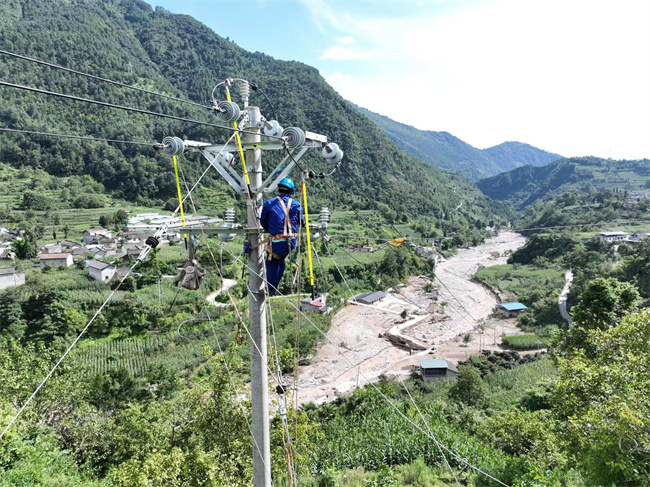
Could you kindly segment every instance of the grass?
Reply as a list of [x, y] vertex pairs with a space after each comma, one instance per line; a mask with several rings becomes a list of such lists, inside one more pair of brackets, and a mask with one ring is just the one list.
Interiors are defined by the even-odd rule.
[[533, 266], [525, 265], [516, 265], [507, 264], [483, 268], [476, 273], [475, 277], [486, 284], [504, 293], [511, 299], [524, 299], [529, 293], [531, 289], [538, 286], [542, 286], [560, 291], [563, 287], [565, 282], [563, 270], [556, 268], [537, 268]]
[[544, 348], [548, 346], [549, 339], [535, 334], [526, 334], [522, 335], [507, 336], [503, 337], [503, 343], [509, 348], [520, 351], [533, 350]]

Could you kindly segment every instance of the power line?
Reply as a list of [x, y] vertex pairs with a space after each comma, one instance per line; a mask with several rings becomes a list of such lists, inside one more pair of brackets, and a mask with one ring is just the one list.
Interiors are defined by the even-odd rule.
[[52, 133], [8, 128], [0, 127], [0, 131], [11, 133], [21, 133], [33, 135], [49, 136], [63, 138], [87, 140], [92, 141], [116, 143], [135, 145], [142, 146], [153, 147], [156, 143], [151, 143], [110, 139], [92, 137], [88, 136], [83, 136], [68, 134]]
[[[303, 316], [338, 352], [368, 383], [400, 416], [424, 435], [435, 441], [433, 436], [428, 433], [407, 416], [373, 383], [361, 371], [360, 367], [353, 362], [327, 335], [323, 330], [319, 327], [287, 297], [287, 302]], [[505, 487], [511, 487], [497, 479], [454, 452], [443, 444], [439, 443], [442, 449], [443, 449], [452, 455], [458, 460], [465, 464], [469, 467], [491, 479]], [[254, 270], [233, 253], [226, 247], [224, 247], [228, 253], [252, 272], [260, 277]], [[284, 295], [276, 288], [274, 288], [282, 298]]]
[[[231, 131], [235, 130], [240, 133], [249, 133], [256, 134], [255, 132], [224, 126], [207, 122], [200, 121], [157, 112], [100, 101], [56, 92], [49, 91], [17, 84], [0, 81], [0, 86], [23, 90], [57, 97], [102, 106], [153, 116], [161, 117], [184, 122], [213, 127]], [[275, 137], [268, 136], [272, 138], [285, 140], [281, 137], [273, 136]]]
[[[90, 326], [119, 289], [128, 276], [132, 273], [133, 269], [145, 258], [153, 247], [148, 244], [132, 266], [89, 321], [66, 351], [58, 361], [31, 395], [23, 406], [19, 410], [6, 427], [0, 434], [0, 440], [15, 422], [29, 404], [40, 390], [51, 377], [54, 372], [77, 343], [82, 337]], [[207, 173], [212, 165], [210, 164], [197, 180], [193, 187], [189, 191], [172, 214], [172, 217], [178, 213], [183, 203], [191, 194], [198, 185], [202, 179]], [[157, 230], [160, 231], [162, 227]]]
[[0, 50], [0, 54], [2, 54], [13, 57], [67, 72], [86, 77], [130, 89], [180, 102], [189, 104], [203, 108], [211, 109], [211, 107], [207, 105], [203, 105], [189, 100], [186, 100], [148, 90], [109, 79], [75, 70], [51, 63], [4, 50]]

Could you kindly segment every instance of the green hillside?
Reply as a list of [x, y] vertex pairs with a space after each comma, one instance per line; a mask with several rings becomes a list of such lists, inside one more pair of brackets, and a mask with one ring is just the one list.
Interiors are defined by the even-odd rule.
[[[8, 0], [0, 5], [0, 46], [5, 49], [171, 95], [206, 103], [215, 84], [227, 77], [244, 77], [255, 82], [267, 93], [284, 127], [297, 126], [327, 135], [346, 151], [345, 171], [340, 171], [329, 181], [316, 180], [312, 185], [313, 206], [326, 205], [333, 209], [372, 208], [383, 202], [390, 217], [403, 220], [418, 215], [429, 215], [441, 221], [453, 219], [461, 226], [475, 225], [477, 220], [487, 221], [504, 212], [502, 208], [484, 196], [463, 176], [446, 174], [398, 149], [366, 118], [335, 93], [315, 69], [300, 63], [278, 61], [261, 53], [249, 53], [189, 16], [176, 15], [138, 0], [117, 0], [60, 2]], [[31, 166], [58, 176], [89, 174], [114, 196], [146, 206], [162, 206], [175, 192], [171, 158], [148, 148], [23, 135], [0, 135], [0, 161], [16, 167]], [[228, 137], [227, 131], [19, 91], [1, 87], [0, 124], [5, 127], [77, 134], [156, 143], [168, 134], [196, 140], [220, 141]], [[132, 91], [2, 56], [0, 80], [216, 123], [212, 114], [200, 108]], [[186, 176], [193, 181], [205, 163], [195, 155], [187, 155]], [[212, 174], [205, 184], [229, 200], [232, 193]], [[326, 167], [321, 157], [315, 153], [303, 162], [318, 172]], [[252, 102], [260, 105], [267, 117], [273, 117], [268, 103], [254, 92]]]
[[520, 142], [506, 142], [493, 147], [481, 150], [474, 147], [446, 132], [422, 131], [408, 125], [397, 122], [387, 117], [361, 107], [355, 107], [362, 113], [372, 120], [379, 128], [385, 134], [403, 150], [443, 170], [461, 173], [474, 180], [491, 176], [529, 164], [536, 166], [541, 166], [560, 159], [562, 156], [544, 151]]
[[525, 166], [503, 174], [481, 180], [477, 184], [480, 190], [492, 198], [506, 202], [519, 209], [524, 208], [552, 193], [562, 193], [570, 191], [592, 192], [598, 190], [647, 191], [650, 187], [650, 160], [628, 161], [613, 161], [592, 157], [563, 159], [543, 167]]

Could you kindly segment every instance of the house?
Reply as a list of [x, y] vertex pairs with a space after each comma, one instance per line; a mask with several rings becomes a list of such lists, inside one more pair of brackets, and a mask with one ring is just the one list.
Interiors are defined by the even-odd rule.
[[95, 260], [91, 260], [88, 265], [89, 276], [97, 281], [106, 282], [110, 281], [116, 273], [116, 269], [115, 267], [103, 262]]
[[326, 297], [324, 294], [320, 294], [314, 301], [310, 298], [305, 299], [301, 301], [300, 310], [303, 312], [312, 312], [320, 314], [329, 314], [333, 308], [326, 306]]
[[617, 242], [624, 241], [628, 236], [628, 234], [624, 232], [601, 232], [598, 237], [601, 242]]
[[638, 238], [642, 240], [646, 240], [645, 239], [650, 237], [650, 231], [640, 231], [635, 233], [634, 232], [633, 236]]
[[43, 253], [38, 256], [40, 266], [43, 267], [44, 266], [59, 267], [63, 266], [66, 267], [70, 267], [73, 263], [73, 256], [69, 253]]
[[43, 247], [42, 246], [41, 252], [47, 254], [60, 253], [64, 252], [62, 246], [58, 243], [54, 243], [52, 244], [48, 244]]
[[0, 268], [0, 289], [5, 289], [11, 287], [19, 286], [25, 284], [25, 274], [21, 272], [22, 273], [17, 273], [14, 268]]
[[99, 236], [110, 239], [112, 235], [110, 231], [103, 228], [94, 228], [83, 231], [83, 242], [86, 244], [101, 243], [97, 240], [101, 237]]
[[124, 262], [131, 260], [136, 260], [137, 258], [145, 247], [145, 245], [130, 245], [123, 247], [124, 251], [121, 257]]
[[456, 378], [458, 374], [458, 369], [444, 359], [440, 358], [435, 359], [424, 359], [420, 360], [419, 373], [420, 377], [425, 381], [447, 380]]
[[378, 301], [386, 296], [386, 293], [382, 291], [373, 291], [365, 293], [355, 296], [354, 301], [358, 302], [358, 303], [370, 305]]
[[507, 303], [501, 303], [497, 305], [497, 314], [507, 317], [514, 317], [518, 316], [522, 312], [528, 309], [524, 304], [517, 302], [509, 302]]

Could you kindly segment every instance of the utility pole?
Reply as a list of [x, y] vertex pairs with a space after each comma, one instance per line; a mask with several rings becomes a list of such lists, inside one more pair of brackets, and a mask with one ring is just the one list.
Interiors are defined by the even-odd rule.
[[[259, 223], [264, 193], [274, 192], [282, 178], [287, 177], [305, 153], [311, 149], [320, 151], [323, 157], [330, 165], [330, 173], [317, 175], [322, 178], [329, 176], [340, 166], [344, 153], [336, 143], [328, 143], [327, 136], [305, 131], [298, 127], [282, 128], [278, 121], [264, 119], [258, 107], [247, 106], [251, 86], [247, 80], [229, 78], [214, 87], [212, 102], [217, 118], [225, 123], [233, 123], [235, 131], [245, 129], [244, 141], [231, 142], [232, 138], [223, 145], [186, 140], [171, 136], [165, 137], [159, 147], [164, 153], [175, 156], [187, 150], [198, 151], [236, 192], [247, 197], [247, 227], [234, 223], [234, 214], [218, 227], [195, 226], [182, 229], [187, 235], [218, 235], [223, 242], [231, 241], [238, 235], [245, 234], [248, 241], [249, 267], [249, 315], [251, 342], [251, 390], [253, 450], [253, 487], [271, 487], [270, 428], [268, 380], [266, 303], [267, 295], [264, 264], [263, 232]], [[287, 153], [270, 173], [266, 180], [262, 179], [262, 150], [274, 150]], [[233, 154], [244, 152], [248, 174], [239, 174], [232, 165], [234, 158]], [[239, 84], [244, 110], [231, 100], [228, 88], [233, 82]], [[225, 83], [228, 100], [219, 102], [214, 98], [215, 90]], [[330, 213], [325, 208], [321, 213], [320, 225], [313, 228], [325, 232]], [[286, 406], [282, 401], [279, 411], [288, 434], [289, 430], [286, 421]], [[271, 140], [262, 141], [262, 127], [264, 136]], [[242, 121], [239, 129], [236, 121]]]
[[[252, 230], [247, 234], [251, 247], [249, 258], [249, 308], [250, 330], [252, 339], [250, 347], [251, 361], [251, 385], [253, 452], [253, 487], [271, 487], [270, 456], [270, 435], [267, 362], [267, 350], [266, 295], [263, 260], [264, 256], [264, 247], [260, 244], [262, 240], [262, 230], [259, 223], [260, 212], [262, 204], [262, 193], [258, 190], [262, 184], [262, 164], [261, 149], [246, 149], [245, 157], [249, 171], [251, 196], [247, 200], [247, 227]], [[251, 133], [246, 133], [246, 143], [253, 144], [261, 141], [260, 131], [261, 115], [258, 107], [248, 107], [249, 124], [248, 129]], [[248, 191], [244, 184], [243, 191]]]

